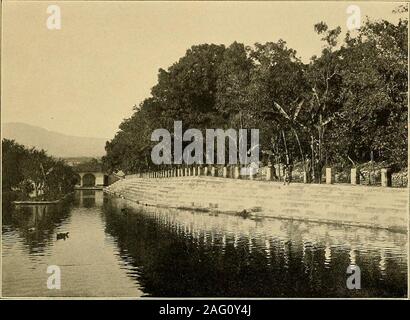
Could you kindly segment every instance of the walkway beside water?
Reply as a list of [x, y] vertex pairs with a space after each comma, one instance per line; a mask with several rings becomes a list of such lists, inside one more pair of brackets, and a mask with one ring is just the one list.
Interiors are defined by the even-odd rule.
[[270, 181], [259, 181], [232, 179], [204, 176], [184, 176], [163, 179], [159, 178], [133, 178], [121, 180], [108, 187], [105, 191], [138, 203], [144, 205], [172, 208], [187, 208], [193, 210], [219, 212], [237, 214], [244, 210], [257, 217], [270, 217], [368, 227], [389, 229], [397, 231], [406, 232], [408, 224], [408, 188], [389, 188], [343, 185], [326, 185], [294, 183], [289, 185]]

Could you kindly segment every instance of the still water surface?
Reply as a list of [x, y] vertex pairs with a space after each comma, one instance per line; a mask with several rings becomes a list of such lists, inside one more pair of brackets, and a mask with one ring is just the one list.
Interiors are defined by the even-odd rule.
[[[2, 245], [3, 271], [3, 296], [70, 296], [138, 297], [143, 296], [168, 297], [353, 297], [405, 297], [407, 290], [407, 234], [374, 229], [342, 226], [275, 219], [249, 219], [227, 215], [141, 207], [125, 200], [111, 197], [99, 191], [77, 191], [74, 196], [62, 205], [27, 207], [3, 211]], [[361, 272], [361, 290], [346, 289], [347, 268], [351, 264], [359, 265]], [[61, 290], [47, 290], [47, 268], [50, 264], [61, 267]], [[69, 232], [69, 238], [57, 240], [55, 235], [60, 232]]]

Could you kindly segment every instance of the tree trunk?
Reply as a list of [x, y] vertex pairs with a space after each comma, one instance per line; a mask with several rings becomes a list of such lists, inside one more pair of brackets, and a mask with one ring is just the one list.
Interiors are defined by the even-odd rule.
[[294, 134], [298, 144], [299, 149], [301, 156], [304, 172], [306, 172], [307, 171], [305, 158], [304, 155], [300, 141], [297, 133], [295, 129], [292, 126], [292, 130]]

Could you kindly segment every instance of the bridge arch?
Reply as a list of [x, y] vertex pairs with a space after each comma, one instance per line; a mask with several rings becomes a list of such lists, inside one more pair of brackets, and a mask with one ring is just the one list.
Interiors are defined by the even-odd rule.
[[82, 178], [82, 186], [85, 187], [94, 187], [96, 184], [96, 176], [92, 173], [85, 173]]
[[102, 172], [90, 171], [78, 172], [77, 170], [76, 175], [76, 186], [81, 188], [82, 187], [86, 188], [101, 187], [107, 185], [108, 185], [107, 176], [106, 178], [107, 175]]

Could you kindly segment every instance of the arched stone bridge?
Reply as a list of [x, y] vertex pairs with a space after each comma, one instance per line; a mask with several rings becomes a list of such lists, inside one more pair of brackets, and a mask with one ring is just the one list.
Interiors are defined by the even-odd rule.
[[76, 186], [79, 187], [89, 188], [94, 187], [102, 187], [108, 185], [108, 175], [107, 175], [102, 172], [91, 171], [87, 171], [81, 172], [82, 171], [78, 171], [76, 172], [77, 176], [77, 181]]

